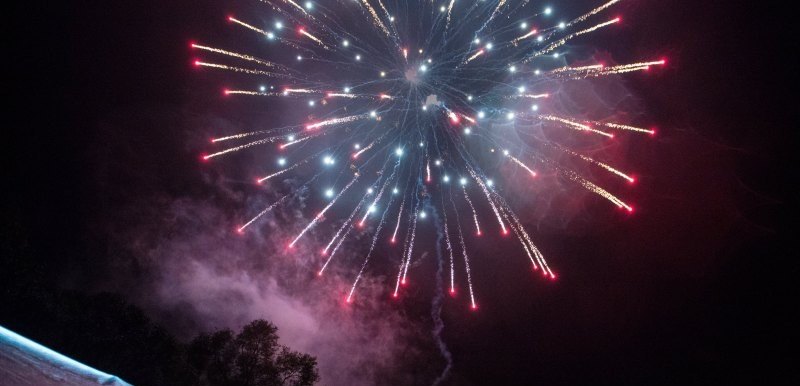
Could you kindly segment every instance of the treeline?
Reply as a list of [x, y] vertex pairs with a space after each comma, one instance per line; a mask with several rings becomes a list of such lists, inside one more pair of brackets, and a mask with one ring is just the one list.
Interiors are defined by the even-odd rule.
[[18, 333], [88, 365], [117, 376], [134, 385], [206, 385], [210, 386], [283, 385], [312, 385], [319, 379], [316, 358], [280, 345], [276, 327], [266, 320], [255, 320], [236, 333], [230, 330], [223, 330], [198, 336], [189, 342], [181, 342], [168, 331], [150, 320], [142, 310], [119, 295], [107, 293], [93, 294], [63, 290], [56, 287], [46, 273], [46, 259], [37, 258], [25, 242], [25, 238], [13, 224], [5, 223], [0, 250], [0, 324]]

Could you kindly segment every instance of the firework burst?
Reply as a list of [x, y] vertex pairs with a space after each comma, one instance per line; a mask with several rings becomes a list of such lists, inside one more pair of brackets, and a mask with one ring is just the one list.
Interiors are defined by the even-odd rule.
[[[313, 109], [308, 121], [215, 138], [206, 160], [243, 151], [265, 151], [279, 155], [278, 168], [267, 168], [255, 180], [261, 184], [274, 177], [289, 175], [303, 168], [320, 169], [300, 186], [321, 192], [329, 202], [288, 243], [287, 250], [293, 249], [336, 205], [345, 214], [321, 254], [325, 257], [314, 270], [322, 276], [346, 238], [371, 222], [373, 232], [369, 248], [355, 271], [345, 301], [353, 302], [362, 274], [368, 270], [377, 245], [383, 241], [403, 252], [397, 262], [396, 281], [392, 296], [396, 298], [408, 280], [419, 231], [428, 216], [435, 215], [446, 247], [449, 270], [448, 293], [455, 295], [457, 276], [463, 275], [472, 310], [478, 308], [469, 259], [480, 259], [468, 250], [465, 236], [480, 236], [493, 229], [520, 241], [520, 256], [529, 258], [532, 268], [551, 280], [556, 276], [517, 215], [497, 189], [502, 180], [490, 177], [480, 159], [520, 169], [524, 178], [535, 179], [542, 172], [558, 175], [630, 213], [634, 206], [599, 185], [583, 173], [559, 162], [547, 149], [578, 160], [609, 175], [633, 183], [634, 176], [573, 147], [568, 138], [580, 136], [601, 145], [614, 140], [617, 134], [653, 135], [656, 131], [622, 122], [597, 121], [561, 114], [552, 105], [562, 84], [651, 69], [666, 64], [663, 59], [643, 58], [641, 62], [608, 66], [584, 61], [570, 66], [558, 59], [570, 44], [593, 34], [608, 34], [622, 19], [605, 13], [621, 0], [611, 0], [569, 20], [556, 21], [552, 7], [540, 8], [526, 0], [390, 2], [383, 0], [297, 2], [290, 0], [260, 0], [273, 23], [258, 22], [263, 18], [244, 15], [228, 16], [231, 28], [263, 37], [276, 58], [259, 58], [254, 49], [246, 53], [202, 43], [190, 44], [200, 57], [193, 64], [209, 71], [224, 71], [252, 77], [255, 87], [223, 90], [228, 97], [291, 101], [297, 109]], [[511, 140], [506, 129], [522, 131], [536, 125], [564, 131], [560, 141], [537, 139], [535, 143]], [[246, 220], [237, 232], [253, 229], [270, 210], [292, 203], [291, 191]], [[316, 177], [326, 172], [341, 177], [339, 186], [321, 186]], [[463, 272], [457, 272], [455, 261], [460, 259]]]

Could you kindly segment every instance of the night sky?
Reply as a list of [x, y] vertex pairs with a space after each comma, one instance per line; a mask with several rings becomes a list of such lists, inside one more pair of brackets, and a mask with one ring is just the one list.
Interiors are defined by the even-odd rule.
[[[637, 206], [631, 217], [593, 200], [581, 205], [566, 222], [543, 219], [533, 227], [538, 244], [560, 276], [555, 283], [533, 275], [516, 243], [476, 243], [472, 252], [480, 309], [470, 313], [464, 297], [445, 301], [443, 338], [453, 355], [454, 367], [447, 384], [623, 384], [697, 382], [703, 380], [787, 381], [787, 365], [796, 363], [795, 338], [788, 310], [797, 307], [791, 282], [798, 272], [787, 243], [791, 199], [789, 151], [795, 144], [788, 118], [795, 110], [775, 101], [789, 97], [792, 63], [781, 62], [797, 45], [766, 12], [708, 2], [649, 2], [633, 0], [617, 8], [624, 21], [619, 31], [582, 42], [602, 48], [619, 63], [656, 55], [669, 58], [665, 70], [625, 77], [628, 89], [641, 100], [645, 116], [660, 129], [654, 141], [637, 142], [623, 154], [642, 178], [628, 194]], [[14, 27], [5, 33], [14, 41], [3, 62], [11, 63], [5, 132], [12, 134], [4, 152], [4, 220], [8, 229], [20, 229], [45, 267], [47, 279], [64, 288], [90, 292], [107, 290], [120, 293], [184, 339], [209, 328], [239, 327], [255, 315], [290, 323], [286, 316], [299, 309], [310, 318], [341, 312], [334, 320], [357, 319], [342, 336], [363, 339], [344, 348], [373, 353], [369, 345], [389, 344], [379, 375], [390, 383], [428, 384], [445, 365], [430, 336], [430, 301], [435, 258], [423, 260], [411, 280], [422, 283], [401, 302], [392, 305], [378, 292], [363, 310], [340, 310], [340, 294], [311, 289], [295, 302], [293, 292], [300, 286], [315, 286], [294, 267], [289, 276], [273, 262], [287, 259], [264, 249], [259, 261], [238, 257], [234, 267], [215, 260], [251, 254], [268, 238], [236, 236], [228, 225], [242, 216], [242, 208], [254, 208], [267, 201], [252, 201], [253, 183], [229, 177], [237, 162], [220, 168], [197, 161], [215, 128], [240, 132], [278, 113], [259, 109], [263, 102], [238, 103], [220, 96], [226, 76], [193, 68], [189, 41], [227, 40], [225, 17], [229, 12], [262, 9], [244, 0], [236, 2], [76, 2], [56, 8], [44, 3], [20, 4]], [[280, 302], [259, 291], [265, 303], [277, 309], [259, 314], [258, 303], [236, 296], [219, 313], [242, 315], [210, 317], [217, 302], [200, 302], [192, 285], [198, 278], [170, 280], [184, 261], [208, 265], [212, 274], [250, 271], [254, 282], [276, 282], [258, 291], [280, 290]], [[307, 350], [330, 350], [287, 331], [287, 340]], [[356, 369], [321, 379], [323, 385], [357, 380]], [[359, 334], [360, 325], [387, 335], [373, 341]], [[353, 362], [322, 363], [331, 356], [320, 354], [321, 367], [351, 366]]]

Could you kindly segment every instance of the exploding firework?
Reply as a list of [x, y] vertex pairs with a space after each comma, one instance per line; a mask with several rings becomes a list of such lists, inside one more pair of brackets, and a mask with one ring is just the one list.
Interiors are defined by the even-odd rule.
[[[321, 252], [324, 257], [314, 271], [323, 276], [346, 238], [372, 222], [369, 248], [355, 268], [346, 301], [351, 303], [379, 243], [385, 242], [402, 252], [396, 266], [395, 298], [407, 282], [420, 226], [430, 216], [436, 216], [440, 242], [446, 243], [448, 293], [456, 294], [456, 261], [460, 260], [471, 309], [478, 309], [469, 260], [481, 258], [469, 252], [464, 237], [479, 236], [494, 229], [519, 241], [521, 257], [527, 257], [533, 269], [550, 279], [557, 277], [498, 188], [503, 181], [490, 175], [480, 159], [518, 169], [525, 178], [534, 180], [541, 171], [556, 175], [626, 211], [633, 212], [633, 206], [553, 155], [568, 156], [614, 178], [633, 183], [632, 175], [571, 146], [570, 137], [603, 145], [619, 135], [654, 135], [654, 129], [637, 127], [628, 122], [590, 120], [558, 112], [553, 103], [564, 84], [645, 70], [666, 64], [662, 59], [643, 58], [640, 62], [614, 65], [562, 60], [569, 43], [614, 28], [622, 19], [604, 12], [622, 0], [611, 0], [571, 19], [558, 22], [551, 7], [538, 8], [527, 0], [392, 2], [377, 0], [298, 2], [290, 0], [261, 0], [272, 22], [263, 24], [264, 17], [228, 16], [231, 28], [264, 38], [275, 58], [266, 59], [227, 48], [194, 43], [190, 46], [204, 58], [193, 61], [196, 66], [215, 71], [226, 71], [254, 78], [251, 88], [223, 90], [226, 97], [263, 98], [269, 103], [281, 100], [299, 110], [309, 109], [309, 120], [212, 139], [213, 150], [202, 159], [209, 160], [243, 151], [265, 149], [278, 157], [277, 168], [267, 168], [255, 179], [259, 184], [306, 169], [318, 169], [302, 186], [322, 193], [328, 202], [286, 245], [290, 251], [335, 208], [340, 205], [340, 224]], [[536, 137], [530, 141], [511, 140], [507, 130], [524, 132], [534, 126], [563, 131], [558, 141]], [[291, 203], [291, 192], [258, 211], [235, 230], [241, 233], [255, 226], [270, 210]], [[318, 186], [317, 176], [324, 173], [339, 176], [340, 186]]]

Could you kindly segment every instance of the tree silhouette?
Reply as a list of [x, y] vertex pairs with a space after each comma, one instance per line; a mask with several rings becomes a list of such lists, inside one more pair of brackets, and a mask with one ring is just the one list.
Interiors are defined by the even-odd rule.
[[278, 343], [277, 327], [265, 320], [255, 320], [244, 327], [236, 337], [231, 330], [223, 330], [210, 334], [200, 335], [189, 344], [188, 359], [191, 366], [198, 372], [200, 385], [217, 386], [281, 386], [285, 385], [298, 386], [313, 385], [319, 378], [316, 359], [309, 355], [293, 351]]

